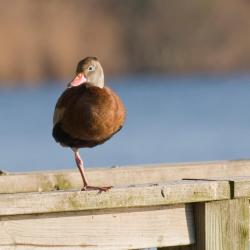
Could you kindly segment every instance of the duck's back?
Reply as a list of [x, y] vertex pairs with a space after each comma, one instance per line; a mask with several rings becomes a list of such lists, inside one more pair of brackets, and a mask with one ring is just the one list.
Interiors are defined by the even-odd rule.
[[69, 88], [64, 92], [57, 102], [54, 115], [54, 124], [53, 135], [56, 140], [64, 145], [72, 147], [91, 147], [102, 143], [108, 139], [122, 128], [125, 118], [125, 109], [119, 97], [109, 88], [102, 88], [91, 86], [88, 84], [84, 84], [77, 87]]

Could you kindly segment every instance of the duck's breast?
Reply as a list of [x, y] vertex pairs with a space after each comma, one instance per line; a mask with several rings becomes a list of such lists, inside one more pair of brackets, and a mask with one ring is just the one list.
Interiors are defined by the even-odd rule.
[[65, 96], [61, 101], [61, 105], [58, 105], [59, 115], [61, 118], [62, 129], [72, 137], [82, 140], [87, 140], [102, 141], [110, 137], [122, 127], [125, 119], [125, 108], [119, 97], [109, 88], [99, 88], [86, 84], [82, 86], [76, 87], [75, 86], [73, 91], [69, 91]]

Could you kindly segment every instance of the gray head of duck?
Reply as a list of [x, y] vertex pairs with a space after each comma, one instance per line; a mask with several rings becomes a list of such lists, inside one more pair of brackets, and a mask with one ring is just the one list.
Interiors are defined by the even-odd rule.
[[85, 83], [101, 88], [105, 87], [104, 86], [104, 73], [102, 67], [100, 63], [96, 57], [86, 57], [86, 58], [80, 61], [77, 66], [76, 71], [76, 75], [74, 79], [68, 84], [68, 87], [73, 87], [78, 86]]

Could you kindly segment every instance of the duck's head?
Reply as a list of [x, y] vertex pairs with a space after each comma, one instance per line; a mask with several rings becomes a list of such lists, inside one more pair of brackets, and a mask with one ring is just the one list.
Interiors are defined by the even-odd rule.
[[80, 85], [87, 82], [91, 85], [101, 88], [105, 87], [104, 86], [104, 75], [102, 67], [100, 63], [96, 57], [86, 57], [86, 58], [80, 61], [77, 66], [76, 71], [76, 75], [74, 79], [69, 83], [68, 87], [72, 87]]

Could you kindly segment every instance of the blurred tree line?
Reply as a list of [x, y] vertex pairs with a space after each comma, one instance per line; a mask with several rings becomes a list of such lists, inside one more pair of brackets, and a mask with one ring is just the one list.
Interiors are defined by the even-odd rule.
[[0, 0], [0, 28], [1, 32], [0, 47], [0, 80], [2, 84], [6, 81], [26, 81], [36, 85], [37, 80], [56, 79], [67, 79], [72, 76], [77, 62], [82, 58], [89, 55], [96, 55], [101, 61], [107, 74], [158, 73], [186, 73], [209, 72], [224, 72], [250, 69], [250, 0], [244, 0], [149, 0], [19, 0]]

